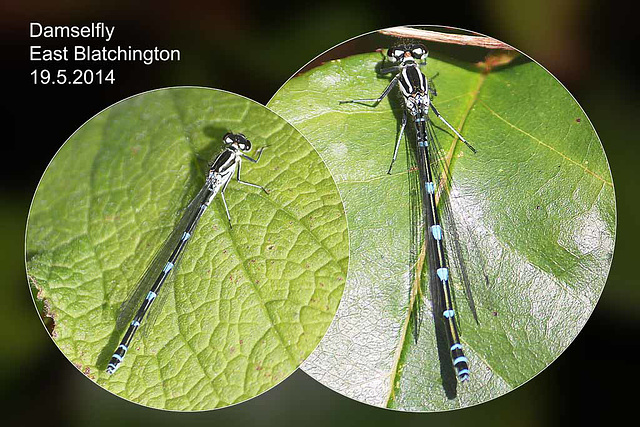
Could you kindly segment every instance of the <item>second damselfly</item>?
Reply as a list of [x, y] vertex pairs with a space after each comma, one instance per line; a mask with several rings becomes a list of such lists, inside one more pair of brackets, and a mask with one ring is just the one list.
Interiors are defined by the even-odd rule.
[[445, 236], [437, 207], [437, 190], [442, 186], [441, 177], [446, 176], [446, 171], [439, 173], [433, 170], [437, 155], [434, 149], [434, 140], [428, 112], [432, 111], [474, 154], [476, 149], [436, 110], [432, 100], [437, 94], [433, 85], [420, 70], [420, 66], [425, 64], [429, 53], [422, 44], [402, 44], [389, 48], [385, 59], [393, 65], [379, 70], [380, 75], [396, 73], [387, 87], [378, 98], [341, 101], [341, 103], [372, 103], [376, 105], [386, 97], [394, 87], [399, 86], [403, 102], [402, 119], [390, 166], [387, 173], [391, 173], [409, 117], [414, 125], [415, 134], [417, 161], [420, 178], [425, 230], [425, 244], [427, 244], [430, 269], [430, 279], [438, 281], [442, 308], [442, 316], [446, 325], [446, 331], [450, 347], [449, 349], [458, 379], [463, 382], [468, 380], [470, 375], [469, 362], [464, 353], [456, 320], [451, 287], [451, 280]]
[[[251, 151], [251, 142], [242, 134], [227, 133], [223, 138], [225, 148], [210, 165], [204, 185], [185, 210], [177, 226], [158, 253], [129, 298], [123, 303], [116, 323], [120, 325], [128, 321], [133, 317], [122, 340], [109, 361], [106, 372], [112, 374], [120, 367], [134, 337], [161, 290], [174, 271], [201, 218], [215, 197], [219, 193], [222, 200], [230, 227], [232, 227], [232, 222], [224, 193], [235, 172], [237, 182], [249, 186], [258, 188], [268, 193], [266, 189], [259, 185], [240, 180], [241, 163], [243, 159], [255, 163], [259, 161], [265, 147], [260, 148], [256, 159], [244, 154]], [[149, 326], [154, 322], [148, 321]]]

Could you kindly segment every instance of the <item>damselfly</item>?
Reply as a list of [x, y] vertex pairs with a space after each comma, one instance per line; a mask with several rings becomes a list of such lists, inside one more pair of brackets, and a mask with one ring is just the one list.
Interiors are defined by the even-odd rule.
[[[225, 149], [210, 165], [204, 185], [185, 210], [177, 226], [166, 241], [141, 279], [131, 296], [122, 305], [118, 319], [117, 324], [128, 322], [135, 308], [139, 306], [122, 340], [110, 360], [107, 367], [106, 372], [112, 374], [116, 371], [122, 362], [135, 334], [156, 298], [159, 292], [175, 268], [200, 219], [216, 195], [220, 193], [228, 220], [231, 228], [231, 218], [224, 195], [226, 189], [235, 172], [237, 181], [242, 184], [258, 188], [268, 193], [263, 186], [240, 180], [241, 163], [242, 159], [257, 163], [262, 155], [263, 147], [258, 151], [258, 157], [254, 159], [245, 154], [251, 150], [251, 142], [242, 134], [227, 133], [223, 138]], [[154, 322], [148, 321], [148, 325]], [[145, 294], [144, 300], [140, 301]]]
[[428, 53], [425, 47], [419, 44], [397, 45], [387, 50], [386, 60], [395, 65], [379, 70], [382, 75], [396, 73], [387, 87], [378, 98], [341, 101], [341, 103], [371, 103], [375, 106], [386, 97], [395, 86], [399, 85], [404, 105], [402, 120], [391, 163], [387, 173], [390, 174], [397, 157], [399, 145], [404, 133], [409, 115], [414, 123], [417, 146], [417, 161], [420, 178], [425, 228], [425, 239], [428, 249], [429, 263], [433, 280], [438, 280], [447, 336], [449, 340], [451, 356], [459, 381], [469, 380], [469, 363], [464, 354], [458, 330], [452, 297], [448, 260], [444, 241], [444, 234], [436, 204], [436, 190], [440, 184], [432, 165], [437, 155], [434, 151], [433, 135], [428, 114], [430, 110], [463, 142], [475, 153], [476, 151], [462, 135], [439, 114], [432, 101], [436, 94], [434, 86], [420, 70], [420, 65], [425, 65]]

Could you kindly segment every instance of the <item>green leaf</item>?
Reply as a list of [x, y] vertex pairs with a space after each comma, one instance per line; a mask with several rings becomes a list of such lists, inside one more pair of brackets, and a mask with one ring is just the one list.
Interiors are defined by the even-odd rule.
[[[142, 94], [110, 107], [83, 125], [57, 153], [44, 175], [33, 200], [27, 234], [28, 275], [56, 323], [52, 335], [63, 353], [87, 376], [119, 396], [152, 407], [179, 410], [202, 410], [230, 405], [258, 395], [288, 377], [314, 349], [330, 324], [341, 297], [348, 263], [348, 238], [343, 207], [335, 184], [317, 152], [293, 127], [264, 107], [245, 98], [225, 92], [200, 88], [175, 88]], [[181, 212], [203, 185], [207, 164], [222, 148], [222, 137], [227, 131], [242, 132], [252, 141], [254, 150], [267, 146], [259, 163], [243, 162], [242, 179], [265, 186], [270, 194], [231, 181], [225, 193], [234, 225], [230, 230], [221, 199], [217, 196], [200, 221], [174, 275], [173, 286], [162, 289], [167, 299], [147, 337], [138, 331], [120, 369], [112, 377], [103, 372], [124, 331], [115, 329], [117, 314], [123, 302], [179, 220]]]
[[458, 323], [471, 369], [471, 381], [460, 385], [455, 381], [447, 344], [437, 337], [443, 327], [433, 320], [431, 297], [422, 295], [420, 339], [414, 344], [411, 324], [412, 308], [411, 239], [410, 183], [416, 172], [402, 147], [392, 174], [387, 176], [402, 113], [402, 105], [395, 90], [376, 107], [359, 104], [339, 104], [340, 100], [378, 97], [391, 79], [377, 76], [375, 70], [382, 57], [377, 52], [328, 62], [288, 81], [267, 105], [297, 127], [322, 155], [338, 184], [347, 212], [351, 246], [349, 273], [342, 303], [326, 336], [302, 368], [320, 382], [347, 396], [374, 405], [413, 411], [435, 411], [469, 406], [495, 398], [515, 388], [539, 373], [564, 351], [587, 321], [602, 291], [612, 259], [616, 220], [614, 191], [607, 161], [597, 135], [580, 107], [559, 82], [538, 65], [523, 58], [491, 71], [456, 61], [431, 59], [423, 71], [433, 79], [439, 95], [433, 100], [440, 113], [476, 147], [477, 155], [455, 139], [431, 112], [443, 152], [452, 154], [449, 171], [454, 181], [451, 206], [463, 246], [470, 252], [465, 262], [470, 267], [471, 291], [479, 318], [476, 324], [463, 286], [452, 271]]

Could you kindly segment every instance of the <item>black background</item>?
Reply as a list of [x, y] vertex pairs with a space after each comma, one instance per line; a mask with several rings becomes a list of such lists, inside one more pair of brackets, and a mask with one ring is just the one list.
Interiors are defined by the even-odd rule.
[[[21, 2], [4, 0], [0, 14], [3, 140], [0, 201], [0, 268], [3, 273], [0, 291], [0, 372], [3, 419], [19, 425], [243, 425], [474, 425], [563, 425], [589, 421], [619, 422], [634, 410], [640, 312], [635, 241], [639, 238], [637, 174], [638, 140], [635, 127], [639, 110], [637, 72], [633, 61], [637, 53], [638, 28], [633, 14], [621, 3], [571, 0], [560, 2], [546, 0], [528, 4], [519, 1], [485, 0], [470, 4], [459, 2], [382, 2], [366, 1], [282, 4], [244, 1], [222, 2], [186, 1], [133, 6], [123, 1], [99, 2]], [[204, 413], [184, 414], [147, 409], [127, 402], [102, 390], [77, 371], [53, 345], [34, 310], [24, 271], [24, 230], [31, 197], [47, 164], [64, 141], [89, 118], [120, 99], [151, 89], [181, 85], [200, 85], [225, 89], [266, 103], [283, 82], [314, 57], [338, 43], [368, 31], [403, 24], [445, 24], [481, 32], [511, 44], [537, 60], [564, 83], [585, 110], [600, 135], [612, 169], [618, 205], [618, 229], [614, 260], [605, 291], [589, 322], [568, 350], [536, 378], [506, 396], [473, 408], [439, 414], [409, 414], [371, 407], [340, 396], [298, 371], [274, 389], [239, 406]], [[176, 48], [182, 50], [182, 62], [147, 65], [138, 63], [90, 64], [89, 69], [116, 69], [115, 85], [61, 86], [33, 85], [30, 71], [50, 65], [28, 62], [29, 45], [102, 44], [95, 40], [30, 40], [29, 21], [50, 25], [84, 25], [100, 21], [117, 27], [109, 46]], [[75, 69], [79, 64], [55, 64], [57, 68]]]

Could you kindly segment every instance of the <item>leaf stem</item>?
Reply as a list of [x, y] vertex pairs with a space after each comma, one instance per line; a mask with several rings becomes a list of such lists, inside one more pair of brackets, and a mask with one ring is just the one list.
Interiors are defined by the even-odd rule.
[[384, 29], [378, 31], [382, 34], [398, 37], [404, 37], [451, 44], [456, 44], [460, 45], [481, 47], [491, 49], [514, 50], [511, 46], [496, 39], [484, 36], [472, 36], [459, 34], [443, 33], [428, 30], [418, 29], [407, 27], [395, 27]]

